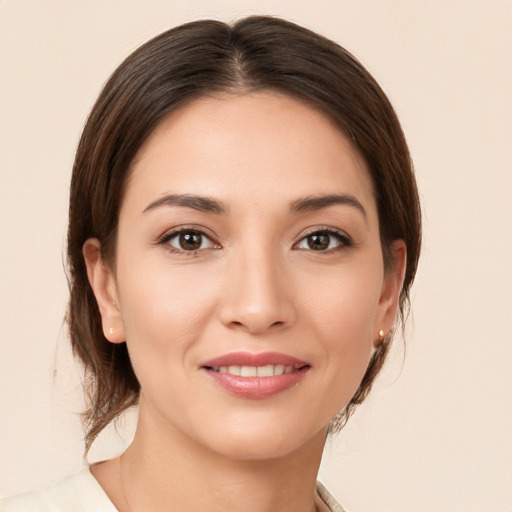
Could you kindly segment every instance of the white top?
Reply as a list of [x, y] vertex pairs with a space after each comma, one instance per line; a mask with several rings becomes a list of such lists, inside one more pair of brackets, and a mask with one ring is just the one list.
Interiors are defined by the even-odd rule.
[[[118, 512], [100, 485], [90, 472], [89, 467], [85, 467], [78, 472], [55, 484], [42, 490], [29, 492], [16, 496], [0, 500], [0, 512]], [[347, 512], [335, 500], [322, 484], [317, 482], [317, 491], [322, 501], [319, 505], [328, 512]]]

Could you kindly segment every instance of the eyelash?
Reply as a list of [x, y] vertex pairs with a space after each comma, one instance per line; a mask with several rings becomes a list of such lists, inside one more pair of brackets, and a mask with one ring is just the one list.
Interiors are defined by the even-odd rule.
[[[190, 255], [191, 256], [196, 255], [202, 251], [221, 248], [220, 244], [214, 241], [213, 237], [206, 233], [204, 230], [193, 227], [188, 227], [184, 226], [172, 230], [164, 234], [157, 240], [157, 244], [165, 246], [167, 250], [173, 253]], [[298, 242], [293, 245], [293, 248], [297, 250], [307, 250], [313, 252], [324, 254], [328, 254], [354, 246], [352, 239], [344, 232], [328, 227], [321, 227], [310, 231], [302, 236]], [[199, 248], [192, 250], [188, 250], [181, 248], [177, 248], [170, 245], [170, 241], [181, 235], [196, 235], [201, 237], [201, 246], [206, 238], [213, 247]], [[333, 237], [340, 243], [334, 247], [323, 250], [317, 250], [310, 248], [303, 248], [297, 247], [302, 243], [306, 242], [309, 237], [327, 235], [330, 238], [328, 243], [330, 246]]]
[[[315, 228], [302, 236], [300, 240], [293, 246], [300, 250], [308, 250], [312, 252], [323, 254], [328, 254], [348, 248], [353, 247], [355, 242], [344, 232], [330, 227], [322, 227], [320, 228]], [[340, 244], [325, 250], [317, 250], [310, 248], [300, 248], [296, 247], [302, 242], [306, 242], [308, 238], [317, 235], [315, 236], [326, 235], [329, 237], [329, 246], [334, 237]]]
[[[184, 254], [193, 256], [204, 250], [217, 249], [221, 247], [218, 243], [216, 243], [211, 235], [207, 234], [204, 230], [193, 227], [182, 226], [165, 233], [157, 240], [157, 244], [165, 246], [171, 253]], [[199, 247], [198, 249], [192, 250], [188, 250], [174, 247], [169, 243], [173, 238], [177, 238], [181, 235], [197, 235], [201, 237], [201, 246], [206, 238], [212, 245], [212, 247], [204, 248]]]

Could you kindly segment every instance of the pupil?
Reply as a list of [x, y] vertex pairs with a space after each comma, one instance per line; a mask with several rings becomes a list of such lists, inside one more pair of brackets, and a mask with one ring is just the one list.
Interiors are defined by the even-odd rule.
[[308, 246], [313, 250], [323, 250], [327, 249], [329, 245], [330, 239], [328, 234], [317, 234], [308, 236]]
[[196, 250], [200, 248], [201, 244], [201, 235], [197, 233], [181, 233], [179, 239], [180, 247], [185, 250]]

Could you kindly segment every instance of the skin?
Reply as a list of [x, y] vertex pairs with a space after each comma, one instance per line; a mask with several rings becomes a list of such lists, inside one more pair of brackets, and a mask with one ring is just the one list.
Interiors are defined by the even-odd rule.
[[[310, 511], [322, 506], [315, 498], [314, 487], [329, 421], [346, 405], [360, 383], [381, 330], [387, 332], [393, 324], [404, 273], [405, 247], [401, 240], [393, 244], [396, 272], [384, 273], [375, 198], [366, 164], [346, 137], [327, 117], [294, 99], [270, 91], [257, 93], [200, 99], [174, 112], [155, 129], [134, 160], [120, 213], [115, 269], [101, 261], [99, 240], [89, 239], [84, 247], [89, 277], [100, 307], [105, 335], [112, 343], [126, 342], [141, 389], [139, 422], [134, 441], [122, 457], [94, 466], [91, 470], [119, 510], [162, 510], [171, 505], [177, 510]], [[207, 360], [235, 351], [285, 353], [308, 363], [309, 369], [298, 384], [271, 397], [256, 400], [235, 396], [218, 386], [201, 366]], [[164, 197], [175, 194], [206, 196], [223, 205], [224, 213], [202, 211], [183, 205], [156, 204]], [[291, 206], [302, 199], [336, 195], [355, 200], [295, 212]], [[178, 236], [162, 238], [175, 228], [205, 232], [199, 250], [185, 250]], [[311, 249], [311, 233], [332, 230], [321, 250]]]

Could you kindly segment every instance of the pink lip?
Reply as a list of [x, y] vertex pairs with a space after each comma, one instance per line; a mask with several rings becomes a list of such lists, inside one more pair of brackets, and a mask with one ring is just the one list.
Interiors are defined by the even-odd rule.
[[203, 367], [214, 367], [238, 365], [241, 366], [254, 366], [277, 365], [281, 364], [287, 366], [294, 366], [296, 369], [307, 365], [307, 363], [303, 361], [288, 355], [274, 352], [270, 352], [255, 354], [248, 352], [237, 352], [233, 353], [229, 353], [207, 361], [200, 366]]
[[[228, 354], [206, 361], [201, 367], [215, 383], [219, 385], [231, 394], [244, 398], [257, 399], [269, 398], [298, 384], [310, 368], [306, 362], [285, 354], [271, 352], [256, 354], [245, 352], [238, 352]], [[289, 373], [265, 377], [246, 377], [213, 371], [222, 366], [265, 366], [267, 365], [280, 365], [291, 366], [295, 369]]]

